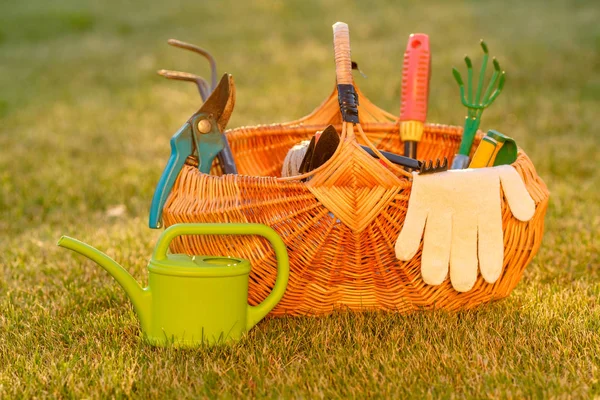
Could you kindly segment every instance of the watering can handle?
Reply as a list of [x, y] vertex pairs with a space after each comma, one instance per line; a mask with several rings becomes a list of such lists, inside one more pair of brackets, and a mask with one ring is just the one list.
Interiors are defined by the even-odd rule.
[[286, 245], [276, 231], [269, 227], [263, 224], [231, 223], [183, 223], [173, 225], [166, 229], [159, 239], [153, 255], [153, 259], [158, 260], [165, 260], [167, 257], [167, 252], [169, 245], [174, 238], [183, 235], [259, 235], [269, 240], [274, 249], [277, 262], [277, 277], [272, 291], [263, 302], [256, 306], [248, 306], [246, 330], [249, 330], [261, 320], [274, 308], [284, 295], [289, 278], [289, 260]]

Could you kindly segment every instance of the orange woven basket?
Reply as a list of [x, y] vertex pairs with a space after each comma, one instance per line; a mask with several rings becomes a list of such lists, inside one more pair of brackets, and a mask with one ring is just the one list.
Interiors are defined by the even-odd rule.
[[[532, 260], [541, 243], [549, 193], [526, 154], [520, 149], [514, 167], [522, 178], [536, 205], [535, 215], [529, 222], [522, 222], [513, 217], [503, 197], [502, 204], [504, 243], [504, 262], [502, 274], [494, 284], [488, 284], [480, 275], [470, 292], [456, 292], [448, 279], [441, 285], [434, 286], [423, 283], [420, 270], [421, 248], [411, 261], [400, 261], [395, 257], [394, 244], [403, 225], [411, 190], [411, 181], [407, 173], [393, 164], [385, 166], [362, 150], [359, 144], [396, 153], [402, 153], [403, 144], [400, 140], [398, 118], [374, 105], [355, 87], [359, 102], [359, 124], [343, 123], [336, 89], [327, 100], [308, 116], [289, 123], [235, 128], [226, 133], [240, 175], [224, 175], [216, 160], [209, 175], [198, 172], [196, 158], [188, 158], [163, 209], [163, 220], [166, 227], [176, 223], [214, 222], [263, 223], [276, 230], [287, 245], [290, 261], [290, 277], [286, 294], [270, 315], [322, 315], [339, 308], [354, 310], [382, 309], [404, 312], [420, 309], [467, 309], [495, 299], [506, 297], [518, 283], [527, 264]], [[171, 251], [192, 254], [215, 254], [242, 257], [251, 260], [249, 303], [259, 304], [270, 292], [276, 277], [275, 256], [267, 241], [259, 237], [243, 236], [182, 236], [172, 242]], [[341, 142], [333, 157], [322, 166], [305, 175], [288, 178], [280, 177], [283, 162], [289, 149], [300, 141], [308, 139], [331, 123], [341, 134]], [[419, 148], [421, 159], [451, 158], [457, 152], [463, 128], [445, 125], [427, 124]], [[353, 84], [350, 62], [350, 51], [347, 27], [337, 23], [334, 27], [334, 42], [337, 84]], [[474, 142], [473, 151], [481, 138], [481, 132]], [[299, 180], [310, 175], [311, 179], [305, 182]]]

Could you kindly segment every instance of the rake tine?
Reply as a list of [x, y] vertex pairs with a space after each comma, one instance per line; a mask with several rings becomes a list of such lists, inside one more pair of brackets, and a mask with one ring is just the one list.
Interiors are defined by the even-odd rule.
[[494, 70], [489, 84], [485, 92], [482, 100], [484, 104], [489, 102], [492, 91], [493, 90], [499, 75], [500, 75], [502, 71], [501, 72], [500, 66], [498, 62], [495, 58], [493, 58]]
[[489, 100], [489, 104], [491, 104], [496, 98], [499, 95], [503, 88], [505, 81], [505, 71], [502, 71], [498, 85], [498, 86], [494, 92], [493, 93]]
[[206, 58], [209, 62], [211, 70], [211, 83], [210, 90], [211, 92], [216, 88], [217, 84], [217, 72], [216, 63], [212, 55], [207, 51], [199, 47], [189, 43], [184, 42], [174, 39], [170, 39], [167, 41], [169, 45], [191, 51], [201, 55]]
[[[459, 86], [459, 87], [463, 87], [463, 93], [464, 95], [464, 83], [461, 76], [459, 71], [454, 67], [453, 66], [452, 72], [455, 79]], [[465, 96], [461, 96], [463, 97]]]
[[493, 63], [495, 71], [500, 72], [501, 72], [501, 68], [499, 64], [499, 63], [495, 57], [493, 57]]
[[480, 39], [480, 44], [484, 53], [485, 54], [489, 54], [488, 48], [486, 43], [485, 43], [483, 39]]
[[459, 71], [455, 68], [453, 68], [452, 71], [454, 78], [459, 86], [460, 96], [462, 104], [466, 107], [470, 107], [465, 96], [465, 92], [464, 83], [462, 79], [462, 77]]
[[472, 87], [473, 72], [471, 59], [467, 56], [465, 56], [465, 62], [467, 66], [468, 80], [468, 103], [472, 103], [473, 98]]
[[475, 103], [480, 104], [482, 90], [488, 61], [489, 55], [488, 51], [487, 46], [483, 40], [481, 40], [481, 46], [484, 51], [484, 55], [483, 57], [482, 64], [478, 80], [478, 85], [477, 89]]
[[422, 162], [424, 163], [423, 164], [420, 170], [419, 174], [427, 174], [432, 173], [431, 162], [430, 160], [429, 164], [428, 166], [427, 160]]
[[176, 80], [191, 82], [196, 83], [197, 88], [203, 102], [210, 94], [210, 90], [207, 83], [205, 79], [197, 75], [185, 72], [160, 69], [162, 70], [157, 71], [158, 74], [169, 79]]
[[432, 170], [432, 166], [433, 162], [430, 160], [426, 160], [424, 163], [423, 171], [426, 173], [430, 173]]
[[490, 96], [493, 90], [498, 79], [500, 72], [496, 70], [494, 72], [483, 96], [482, 102], [487, 105], [490, 105], [486, 103], [488, 103], [490, 99]]
[[429, 160], [419, 161], [419, 174], [429, 174], [446, 171], [448, 170], [448, 161], [447, 157], [444, 157], [443, 162], [438, 158], [437, 160], [436, 158], [435, 165], [433, 160]]

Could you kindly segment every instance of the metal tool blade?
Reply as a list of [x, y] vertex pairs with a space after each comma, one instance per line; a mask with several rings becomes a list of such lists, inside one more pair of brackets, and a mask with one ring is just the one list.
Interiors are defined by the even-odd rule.
[[235, 94], [236, 94], [234, 82], [232, 75], [228, 74], [224, 74], [214, 91], [210, 95], [201, 107], [198, 112], [206, 114], [210, 116], [216, 120], [220, 132], [223, 132], [226, 128], [227, 124], [233, 111], [235, 103]]

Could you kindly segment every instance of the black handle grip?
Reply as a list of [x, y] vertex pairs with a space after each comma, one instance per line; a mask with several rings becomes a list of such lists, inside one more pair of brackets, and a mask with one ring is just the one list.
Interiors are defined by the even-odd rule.
[[[420, 170], [421, 166], [421, 162], [415, 159], [410, 158], [380, 150], [380, 153], [390, 161], [395, 164], [399, 165], [416, 170]], [[379, 158], [372, 149], [366, 146], [361, 146], [367, 153], [376, 158]]]

